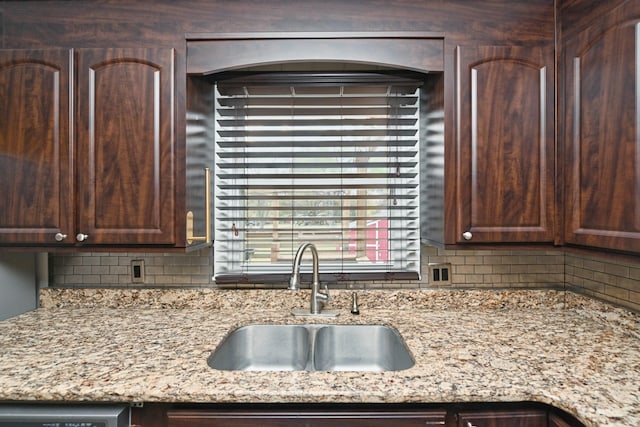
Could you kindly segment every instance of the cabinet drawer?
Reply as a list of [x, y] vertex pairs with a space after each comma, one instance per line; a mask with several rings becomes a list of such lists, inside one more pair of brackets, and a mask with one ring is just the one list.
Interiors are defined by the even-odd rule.
[[203, 410], [185, 411], [178, 410], [167, 412], [168, 427], [252, 427], [258, 425], [265, 427], [325, 427], [329, 426], [352, 427], [401, 426], [406, 427], [445, 426], [446, 411], [410, 412], [330, 412], [295, 412], [220, 412]]

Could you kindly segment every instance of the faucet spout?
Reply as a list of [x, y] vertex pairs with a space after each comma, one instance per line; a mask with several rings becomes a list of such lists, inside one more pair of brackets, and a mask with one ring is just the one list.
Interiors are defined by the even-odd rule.
[[315, 281], [319, 278], [318, 267], [318, 256], [316, 246], [312, 243], [308, 242], [300, 245], [297, 251], [293, 261], [292, 269], [292, 273], [289, 284], [289, 290], [298, 290], [300, 285], [300, 267], [302, 259], [304, 253], [307, 248], [311, 248], [313, 259], [313, 280]]
[[307, 247], [311, 250], [313, 261], [313, 270], [312, 289], [310, 305], [310, 314], [319, 314], [323, 306], [328, 302], [329, 298], [328, 289], [323, 292], [320, 291], [319, 269], [319, 261], [317, 249], [313, 243], [308, 242], [300, 245], [297, 251], [293, 262], [292, 273], [289, 284], [289, 290], [298, 290], [300, 285], [300, 267], [303, 255]]

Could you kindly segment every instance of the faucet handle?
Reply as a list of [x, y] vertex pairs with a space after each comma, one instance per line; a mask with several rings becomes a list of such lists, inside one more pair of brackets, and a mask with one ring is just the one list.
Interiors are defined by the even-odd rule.
[[323, 291], [322, 292], [318, 292], [321, 303], [322, 307], [323, 306], [327, 305], [330, 301], [330, 295], [328, 285], [326, 282], [322, 284]]
[[325, 282], [323, 285], [324, 294], [327, 296], [327, 302], [329, 298], [329, 291], [328, 284]]
[[[318, 298], [321, 302], [324, 305], [328, 303], [330, 299], [329, 291], [328, 286], [325, 282], [324, 284], [318, 284], [317, 293]], [[322, 287], [322, 292], [318, 289], [321, 285]]]

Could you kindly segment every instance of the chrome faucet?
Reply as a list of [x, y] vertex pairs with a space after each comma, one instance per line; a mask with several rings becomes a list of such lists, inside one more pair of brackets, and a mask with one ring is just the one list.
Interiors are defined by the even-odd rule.
[[313, 276], [311, 297], [310, 304], [310, 314], [319, 314], [324, 306], [329, 300], [329, 294], [328, 289], [325, 285], [325, 292], [320, 292], [319, 269], [319, 263], [317, 249], [313, 243], [308, 242], [300, 245], [297, 251], [293, 262], [292, 273], [289, 284], [289, 290], [298, 290], [300, 283], [300, 266], [303, 254], [306, 249], [310, 247], [313, 259]]

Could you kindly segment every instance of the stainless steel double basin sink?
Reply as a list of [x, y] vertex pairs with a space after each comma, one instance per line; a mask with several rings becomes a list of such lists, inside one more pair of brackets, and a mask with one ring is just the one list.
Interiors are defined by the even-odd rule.
[[208, 359], [208, 365], [212, 368], [220, 370], [261, 371], [392, 371], [408, 369], [414, 365], [414, 360], [400, 334], [393, 328], [382, 325], [261, 325], [257, 324], [238, 328], [231, 332], [220, 344]]

